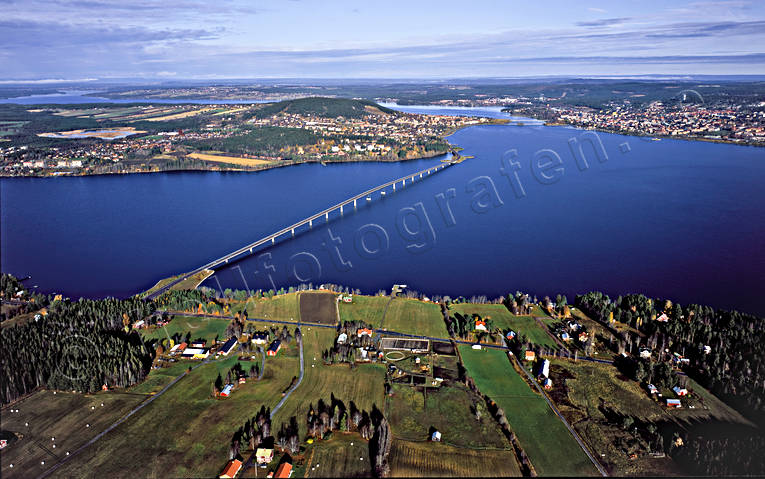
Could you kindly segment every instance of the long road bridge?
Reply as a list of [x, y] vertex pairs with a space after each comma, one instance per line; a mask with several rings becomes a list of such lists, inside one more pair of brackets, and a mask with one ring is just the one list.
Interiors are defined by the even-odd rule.
[[148, 299], [154, 299], [179, 283], [198, 273], [208, 270], [214, 270], [219, 267], [238, 257], [252, 254], [255, 249], [265, 244], [275, 244], [277, 238], [287, 235], [295, 236], [295, 230], [304, 225], [312, 227], [314, 222], [323, 218], [328, 222], [331, 213], [337, 211], [342, 215], [346, 206], [352, 204], [355, 210], [358, 201], [371, 202], [374, 194], [379, 192], [381, 196], [385, 196], [387, 188], [391, 188], [395, 192], [398, 184], [402, 188], [406, 186], [407, 182], [412, 183], [417, 179], [421, 179], [455, 164], [457, 162], [445, 161], [440, 164], [394, 180], [365, 191], [332, 206], [245, 246], [223, 256], [180, 276], [145, 297]]

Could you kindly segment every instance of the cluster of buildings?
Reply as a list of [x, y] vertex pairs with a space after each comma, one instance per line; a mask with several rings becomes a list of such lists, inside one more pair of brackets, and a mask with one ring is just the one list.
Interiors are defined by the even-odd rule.
[[667, 106], [660, 102], [655, 102], [645, 107], [632, 106], [628, 103], [611, 105], [608, 109], [596, 110], [580, 107], [556, 107], [550, 108], [557, 114], [557, 121], [579, 127], [643, 135], [722, 140], [739, 143], [765, 144], [765, 111], [759, 111], [742, 106], [713, 106], [699, 105]]

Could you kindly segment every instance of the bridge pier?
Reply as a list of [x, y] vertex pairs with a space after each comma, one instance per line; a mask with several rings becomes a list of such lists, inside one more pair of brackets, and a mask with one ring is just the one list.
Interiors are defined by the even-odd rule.
[[394, 183], [392, 187], [393, 191], [396, 191], [396, 184]]
[[419, 177], [422, 178], [422, 173], [421, 174], [420, 172]]
[[341, 217], [343, 214], [343, 206], [341, 203], [340, 208]]
[[325, 218], [327, 222], [328, 220], [328, 213], [329, 212], [325, 213]]
[[312, 228], [312, 220], [309, 220], [309, 227]]
[[356, 209], [356, 205], [357, 207], [356, 202], [357, 200], [355, 199], [354, 198], [353, 203], [354, 209]]
[[275, 244], [275, 237], [272, 237], [271, 239], [272, 245]]
[[295, 229], [293, 228], [292, 227], [291, 232], [291, 233], [294, 238], [295, 234]]

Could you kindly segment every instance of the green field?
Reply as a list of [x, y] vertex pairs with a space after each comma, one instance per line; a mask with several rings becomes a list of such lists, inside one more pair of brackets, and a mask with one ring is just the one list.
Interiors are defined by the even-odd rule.
[[[105, 392], [89, 395], [63, 392], [39, 391], [23, 400], [3, 408], [0, 414], [0, 429], [22, 434], [23, 438], [3, 450], [0, 474], [3, 478], [22, 477], [36, 477], [54, 464], [69, 451], [74, 451], [144, 400], [146, 396], [114, 392]], [[11, 409], [19, 409], [19, 413], [10, 413]]]
[[302, 467], [296, 467], [292, 477], [308, 477], [372, 477], [371, 465], [369, 461], [369, 443], [361, 438], [358, 433], [342, 433], [334, 432], [330, 440], [318, 441], [306, 451], [306, 460], [310, 459], [310, 464], [306, 464]]
[[[238, 359], [233, 357], [204, 364], [182, 379], [156, 400], [62, 467], [58, 473], [61, 477], [121, 477], [128, 469], [132, 477], [216, 477], [228, 459], [228, 449], [232, 435], [246, 420], [256, 414], [261, 405], [272, 407], [279, 401], [282, 392], [299, 372], [297, 350], [294, 341], [287, 351], [280, 352], [278, 356], [267, 360], [263, 380], [257, 381], [251, 380], [235, 389], [231, 397], [215, 399], [211, 397], [212, 384], [219, 372], [225, 377], [227, 371]], [[249, 368], [249, 363], [242, 361], [243, 367]]]
[[380, 364], [361, 364], [352, 369], [346, 364], [325, 365], [321, 358], [321, 352], [332, 346], [335, 336], [335, 329], [302, 326], [304, 348], [305, 372], [301, 385], [293, 392], [288, 400], [274, 418], [274, 425], [289, 421], [290, 416], [296, 416], [301, 429], [301, 438], [305, 433], [305, 418], [310, 404], [316, 405], [319, 399], [329, 402], [331, 394], [344, 402], [347, 407], [353, 400], [359, 409], [371, 411], [373, 403], [382, 411], [384, 399], [384, 389], [385, 367]]
[[513, 368], [505, 351], [488, 349], [474, 350], [462, 344], [459, 348], [465, 367], [481, 392], [487, 395], [505, 411], [509, 424], [539, 475], [595, 475], [597, 471], [565, 426], [549, 407], [542, 397], [530, 388]]
[[405, 333], [444, 338], [449, 338], [438, 304], [428, 303], [412, 299], [396, 298], [391, 301], [383, 322], [383, 314], [390, 298], [386, 296], [362, 296], [354, 295], [352, 303], [339, 303], [339, 309], [341, 321], [363, 321], [375, 327]]
[[[266, 319], [270, 319], [284, 321], [293, 321], [297, 322], [300, 319], [298, 297], [298, 293], [291, 293], [275, 296], [270, 299], [266, 298], [256, 299], [252, 298], [245, 303], [246, 310], [249, 318]], [[232, 308], [234, 311], [242, 309], [242, 306]]]
[[[430, 427], [435, 427], [442, 435], [442, 441], [454, 446], [474, 448], [488, 448], [511, 449], [510, 445], [496, 423], [486, 411], [479, 422], [471, 412], [471, 392], [461, 384], [453, 385], [428, 392], [427, 401], [422, 393], [407, 385], [395, 385], [388, 412], [388, 416], [395, 438], [413, 441], [421, 441], [429, 438]], [[476, 396], [476, 402], [483, 402], [482, 398]]]
[[451, 305], [450, 310], [450, 314], [458, 313], [470, 315], [477, 314], [484, 318], [488, 316], [491, 318], [495, 326], [503, 330], [510, 328], [520, 335], [526, 335], [529, 341], [535, 344], [556, 347], [556, 343], [553, 340], [541, 326], [530, 316], [517, 316], [512, 314], [504, 305], [498, 304], [482, 304], [461, 303]]
[[443, 443], [433, 442], [416, 442], [394, 439], [389, 460], [391, 467], [391, 477], [520, 477], [521, 474], [512, 451], [496, 450], [478, 450], [458, 448]]
[[231, 320], [205, 317], [175, 316], [170, 323], [162, 327], [152, 327], [151, 329], [141, 330], [144, 337], [154, 339], [166, 339], [176, 333], [180, 333], [185, 336], [186, 332], [190, 332], [192, 340], [202, 338], [210, 342], [216, 338], [224, 340], [225, 331]]

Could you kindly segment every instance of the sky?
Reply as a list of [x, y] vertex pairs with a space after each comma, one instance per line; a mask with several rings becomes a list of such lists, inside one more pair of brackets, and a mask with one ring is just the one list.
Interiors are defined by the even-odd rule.
[[373, 2], [342, 0], [158, 0], [0, 0], [0, 80], [69, 80], [134, 78], [149, 79], [349, 78], [452, 78], [558, 76], [604, 76], [714, 74], [765, 74], [765, 1], [748, 1], [549, 1], [417, 0]]

